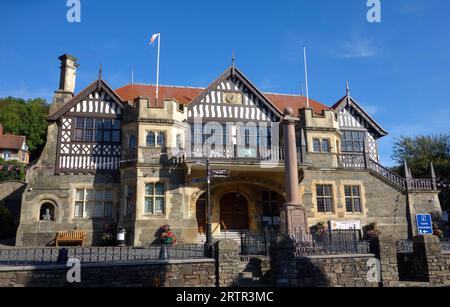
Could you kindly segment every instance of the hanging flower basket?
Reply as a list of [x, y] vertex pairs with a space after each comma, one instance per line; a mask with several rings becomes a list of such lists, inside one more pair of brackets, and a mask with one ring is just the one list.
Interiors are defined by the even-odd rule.
[[162, 244], [170, 245], [172, 244], [176, 244], [177, 241], [176, 238], [175, 234], [170, 230], [170, 226], [168, 225], [163, 225], [158, 232], [158, 236], [161, 243]]

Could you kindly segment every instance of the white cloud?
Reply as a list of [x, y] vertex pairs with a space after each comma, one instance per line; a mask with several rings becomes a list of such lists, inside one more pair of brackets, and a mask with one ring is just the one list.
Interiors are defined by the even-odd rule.
[[340, 44], [340, 45], [335, 52], [335, 55], [340, 58], [361, 58], [374, 57], [377, 53], [377, 49], [372, 39], [361, 37], [355, 37], [344, 42]]

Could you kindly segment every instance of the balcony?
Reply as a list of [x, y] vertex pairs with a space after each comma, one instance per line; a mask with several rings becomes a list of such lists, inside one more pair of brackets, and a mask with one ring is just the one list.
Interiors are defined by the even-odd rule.
[[437, 190], [436, 178], [428, 179], [422, 179], [404, 178], [396, 174], [370, 158], [367, 154], [350, 153], [348, 154], [341, 154], [337, 156], [338, 160], [338, 167], [342, 169], [353, 170], [369, 170], [403, 190]]
[[[238, 146], [236, 145], [215, 147], [196, 145], [192, 145], [191, 150], [186, 151], [186, 160], [192, 159], [207, 158], [218, 161], [227, 161], [270, 162], [277, 163], [284, 162], [285, 156], [284, 147], [277, 146], [267, 147], [254, 147]], [[303, 157], [302, 148], [297, 148], [297, 156], [299, 164], [303, 162]]]

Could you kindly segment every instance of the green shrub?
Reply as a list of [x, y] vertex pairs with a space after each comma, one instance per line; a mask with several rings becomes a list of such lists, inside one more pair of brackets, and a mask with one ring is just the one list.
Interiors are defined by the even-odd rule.
[[[6, 161], [0, 158], [0, 164], [2, 167], [0, 170], [0, 182], [7, 181], [11, 181], [15, 180], [20, 181], [24, 181], [25, 179], [25, 166], [21, 162], [15, 161]], [[10, 171], [9, 169], [11, 165], [12, 169]]]

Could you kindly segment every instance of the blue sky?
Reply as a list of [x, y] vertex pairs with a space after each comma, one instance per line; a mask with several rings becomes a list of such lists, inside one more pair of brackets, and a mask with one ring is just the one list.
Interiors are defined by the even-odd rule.
[[350, 80], [351, 94], [391, 135], [380, 141], [380, 153], [383, 164], [392, 165], [391, 150], [393, 140], [401, 135], [450, 133], [450, 0], [382, 0], [382, 23], [367, 23], [367, 0], [298, 0], [287, 1], [241, 0], [215, 1], [81, 0], [82, 9], [81, 24], [71, 24], [66, 21], [66, 0], [0, 0], [0, 97], [11, 95], [25, 98], [40, 97], [51, 99], [52, 93], [58, 86], [59, 70], [58, 56], [64, 53], [73, 54], [80, 59], [77, 87], [78, 92], [97, 77], [99, 64], [103, 65], [104, 77], [115, 89], [130, 82], [131, 68], [135, 70], [135, 82], [144, 83], [155, 82], [156, 51], [146, 44], [154, 32], [162, 32], [161, 61], [161, 84], [206, 86], [230, 65], [232, 49], [236, 50], [236, 65], [263, 91], [299, 94], [303, 76], [302, 44], [308, 46], [310, 97], [330, 106], [345, 94], [345, 81]]

